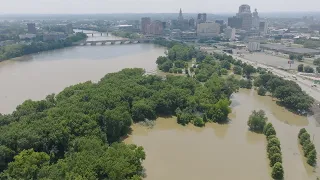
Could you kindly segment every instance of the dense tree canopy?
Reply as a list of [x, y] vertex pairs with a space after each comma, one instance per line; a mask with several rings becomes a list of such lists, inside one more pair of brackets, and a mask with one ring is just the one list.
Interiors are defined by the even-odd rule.
[[[3, 175], [9, 177], [37, 177], [55, 179], [72, 179], [79, 177], [86, 179], [104, 178], [111, 179], [128, 179], [141, 176], [141, 161], [145, 158], [143, 150], [139, 147], [115, 143], [127, 135], [133, 121], [153, 120], [160, 115], [179, 115], [175, 113], [180, 109], [181, 115], [177, 123], [186, 124], [191, 122], [198, 126], [203, 126], [207, 121], [221, 122], [226, 121], [230, 110], [230, 95], [238, 89], [237, 82], [232, 78], [225, 79], [215, 74], [202, 84], [190, 77], [176, 76], [168, 76], [164, 78], [152, 75], [144, 75], [143, 69], [125, 69], [117, 73], [108, 74], [97, 83], [87, 82], [68, 87], [57, 95], [49, 95], [44, 100], [38, 101], [27, 100], [19, 106], [11, 115], [0, 115], [0, 147], [1, 171], [5, 170]], [[24, 169], [19, 174], [14, 173], [14, 169]]]
[[298, 72], [303, 72], [304, 70], [304, 65], [303, 64], [299, 64], [297, 68]]
[[284, 175], [284, 171], [281, 163], [280, 162], [276, 162], [278, 163], [275, 163], [272, 169], [272, 178], [277, 179], [275, 180], [279, 180], [283, 179]]
[[265, 112], [262, 110], [258, 110], [260, 111], [253, 111], [249, 118], [248, 122], [247, 123], [250, 129], [251, 130], [255, 132], [259, 132], [259, 133], [263, 132], [263, 130], [266, 124], [267, 118], [265, 115]]
[[285, 80], [279, 77], [272, 74], [266, 73], [268, 74], [263, 74], [256, 78], [255, 81], [255, 86], [262, 86], [266, 88], [271, 94], [279, 100], [282, 105], [298, 113], [302, 113], [302, 114], [308, 111], [313, 103], [314, 102], [313, 98], [312, 98], [303, 91], [302, 90], [298, 84], [293, 81]]
[[314, 73], [314, 69], [310, 66], [305, 66], [304, 68], [304, 72], [309, 73]]
[[303, 148], [304, 155], [307, 159], [307, 163], [312, 166], [315, 166], [316, 164], [317, 156], [317, 152], [313, 143], [312, 141], [311, 143], [310, 134], [305, 130], [307, 129], [303, 128], [299, 131], [298, 138]]
[[313, 63], [315, 65], [319, 66], [320, 64], [320, 58], [318, 58], [314, 60]]
[[[164, 41], [160, 40], [156, 40], [157, 43], [161, 43], [162, 44], [167, 45], [168, 48], [167, 57], [159, 56], [156, 62], [157, 64], [159, 69], [164, 72], [177, 73], [181, 74], [183, 72], [183, 68], [187, 68], [187, 64], [186, 61], [188, 61], [195, 57], [197, 52], [193, 46], [188, 46], [180, 43], [176, 43], [172, 44], [168, 42], [169, 43], [164, 43]], [[173, 45], [172, 47], [170, 46]]]

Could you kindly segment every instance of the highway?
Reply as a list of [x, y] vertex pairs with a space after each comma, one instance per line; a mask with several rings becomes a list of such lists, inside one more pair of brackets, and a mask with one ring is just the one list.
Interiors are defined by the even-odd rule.
[[310, 96], [314, 98], [315, 100], [320, 101], [320, 89], [317, 87], [311, 87], [312, 84], [313, 86], [313, 82], [309, 80], [306, 80], [300, 77], [296, 76], [296, 81], [293, 77], [293, 74], [287, 72], [282, 70], [278, 69], [262, 64], [260, 64], [256, 62], [248, 61], [250, 60], [231, 54], [227, 54], [230, 55], [235, 59], [240, 60], [245, 63], [253, 65], [255, 68], [259, 67], [263, 68], [268, 69], [274, 74], [288, 80], [292, 80], [296, 82], [301, 88], [304, 91]]

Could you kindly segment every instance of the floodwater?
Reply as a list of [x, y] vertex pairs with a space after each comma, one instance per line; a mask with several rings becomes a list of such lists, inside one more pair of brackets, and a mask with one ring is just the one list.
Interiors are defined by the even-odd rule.
[[[6, 61], [0, 62], [0, 113], [10, 113], [20, 104], [26, 99], [39, 100], [45, 98], [46, 95], [62, 91], [65, 87], [90, 80], [97, 81], [102, 78], [105, 74], [118, 71], [124, 68], [132, 68], [136, 67], [143, 68], [147, 71], [155, 71], [157, 67], [155, 62], [158, 56], [164, 55], [165, 48], [150, 44], [117, 44], [115, 45], [77, 46], [30, 55]], [[89, 34], [89, 40], [116, 39], [117, 37], [105, 34], [97, 33], [93, 37]]]
[[[178, 179], [189, 180], [201, 179], [202, 180], [216, 179], [227, 180], [241, 179], [252, 180], [269, 180], [271, 171], [266, 151], [266, 139], [264, 135], [253, 133], [248, 131], [247, 122], [249, 116], [253, 110], [258, 110], [262, 109], [265, 111], [269, 121], [274, 125], [281, 143], [285, 176], [285, 180], [315, 180], [317, 174], [319, 177], [319, 168], [313, 172], [313, 168], [307, 165], [297, 141], [297, 136], [299, 129], [306, 126], [311, 135], [317, 130], [312, 120], [294, 114], [277, 105], [271, 97], [267, 97], [258, 96], [255, 91], [245, 90], [240, 90], [240, 92], [233, 95], [231, 107], [233, 111], [230, 115], [231, 123], [222, 125], [213, 123], [207, 124], [204, 128], [200, 128], [190, 125], [184, 127], [177, 124], [175, 118], [159, 118], [153, 128], [148, 128], [137, 124], [133, 125], [133, 130], [132, 135], [125, 140], [126, 143], [132, 143], [143, 146], [146, 152], [146, 159], [144, 162], [147, 180], [174, 180]], [[315, 140], [316, 148], [320, 151], [319, 143]], [[320, 139], [319, 132], [314, 139]]]

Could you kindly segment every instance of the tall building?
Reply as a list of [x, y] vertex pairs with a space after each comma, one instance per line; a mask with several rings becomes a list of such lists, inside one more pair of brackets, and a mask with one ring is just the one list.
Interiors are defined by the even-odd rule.
[[158, 35], [162, 35], [163, 33], [163, 23], [161, 21], [157, 20], [155, 21], [154, 21], [150, 24], [148, 25], [147, 30], [147, 34]]
[[235, 40], [235, 35], [236, 31], [235, 28], [227, 27], [225, 30], [225, 37], [230, 40], [232, 41]]
[[191, 28], [195, 28], [195, 21], [192, 17], [190, 20], [189, 18], [189, 27]]
[[257, 9], [254, 10], [256, 11], [252, 13], [253, 17], [252, 18], [252, 28], [256, 29], [257, 31], [259, 28], [260, 19], [258, 14]]
[[246, 4], [239, 6], [239, 10], [237, 14], [237, 17], [242, 18], [242, 24], [241, 29], [243, 30], [247, 30], [247, 31], [251, 29], [252, 25], [252, 14], [250, 8], [250, 6]]
[[239, 9], [238, 14], [245, 13], [251, 13], [251, 9], [249, 5], [245, 4], [244, 4], [240, 6], [239, 5]]
[[268, 32], [268, 25], [267, 21], [261, 21], [259, 24], [259, 32], [263, 34], [264, 35], [266, 35]]
[[207, 20], [207, 14], [205, 13], [199, 13], [197, 17], [197, 24], [201, 23], [205, 23]]
[[182, 9], [180, 8], [178, 19], [178, 21], [182, 22], [183, 20]]
[[141, 31], [144, 35], [145, 34], [147, 33], [147, 29], [148, 27], [151, 23], [151, 18], [149, 17], [144, 17], [142, 18], [141, 19]]
[[69, 34], [73, 34], [73, 27], [71, 23], [70, 23], [66, 25], [66, 33]]
[[242, 18], [235, 16], [228, 18], [228, 26], [232, 27], [230, 28], [241, 29], [242, 27], [242, 20], [243, 22]]
[[197, 25], [197, 36], [202, 37], [212, 37], [217, 36], [220, 32], [220, 25], [216, 23], [212, 22], [207, 22], [205, 23], [201, 23]]
[[28, 23], [27, 25], [28, 29], [28, 33], [32, 34], [36, 34], [36, 28], [35, 23]]

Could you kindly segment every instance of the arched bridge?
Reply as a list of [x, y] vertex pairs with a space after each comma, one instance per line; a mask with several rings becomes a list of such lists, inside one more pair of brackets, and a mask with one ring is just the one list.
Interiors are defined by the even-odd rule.
[[86, 40], [86, 41], [81, 43], [81, 45], [88, 45], [86, 44], [95, 45], [99, 44], [103, 45], [108, 44], [114, 45], [112, 44], [129, 44], [144, 43], [148, 43], [152, 41], [154, 39], [146, 38], [142, 38], [140, 39], [124, 39], [108, 40]]

